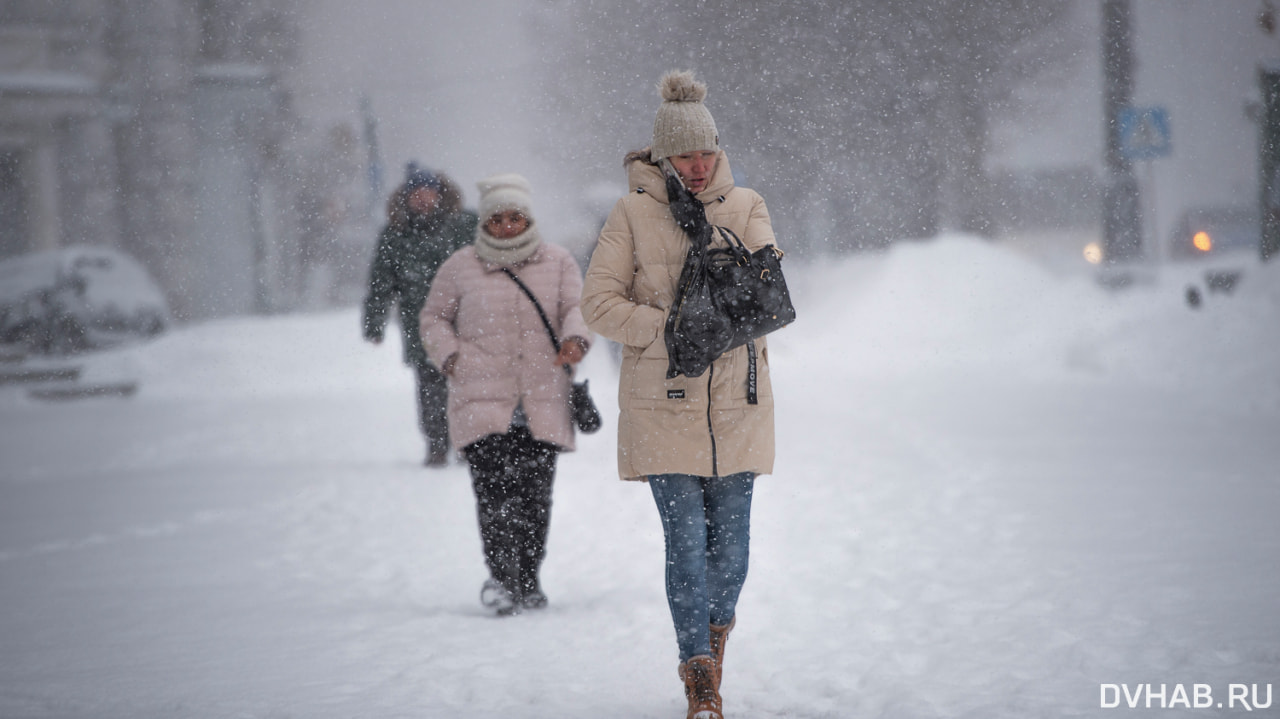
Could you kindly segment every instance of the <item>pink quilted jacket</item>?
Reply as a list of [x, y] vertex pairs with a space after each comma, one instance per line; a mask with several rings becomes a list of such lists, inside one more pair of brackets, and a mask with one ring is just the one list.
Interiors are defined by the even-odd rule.
[[[522, 402], [532, 436], [568, 451], [574, 450], [574, 432], [569, 411], [570, 376], [555, 362], [556, 352], [532, 302], [500, 267], [480, 259], [471, 245], [453, 254], [440, 268], [419, 317], [422, 340], [429, 359], [440, 368], [454, 354], [458, 355], [449, 378], [448, 413], [452, 445], [458, 450], [490, 434], [506, 432], [517, 404]], [[578, 265], [565, 248], [544, 242], [528, 260], [512, 269], [537, 297], [561, 340], [577, 336], [590, 346], [590, 335], [579, 308], [582, 280]]]

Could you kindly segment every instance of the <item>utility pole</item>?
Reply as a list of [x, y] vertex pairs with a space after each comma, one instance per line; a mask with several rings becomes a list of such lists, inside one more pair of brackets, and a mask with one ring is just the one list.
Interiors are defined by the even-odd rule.
[[377, 123], [370, 99], [367, 94], [362, 94], [360, 98], [360, 112], [362, 117], [364, 129], [364, 136], [367, 152], [367, 165], [366, 169], [368, 186], [368, 200], [366, 204], [366, 218], [374, 218], [382, 207], [384, 190], [383, 185], [383, 170], [377, 134]]
[[1109, 263], [1138, 259], [1142, 253], [1141, 213], [1138, 184], [1133, 172], [1132, 163], [1126, 156], [1122, 146], [1120, 114], [1132, 104], [1133, 80], [1132, 20], [1130, 0], [1102, 0], [1102, 54], [1104, 78], [1104, 118], [1106, 129], [1106, 159], [1107, 173], [1103, 201], [1103, 258]]
[[[1260, 65], [1259, 70], [1259, 84], [1262, 100], [1259, 119], [1260, 131], [1260, 240], [1260, 252], [1262, 260], [1267, 261], [1280, 254], [1280, 62], [1274, 61]], [[1262, 9], [1257, 18], [1259, 28], [1269, 36], [1275, 35], [1277, 27], [1276, 11], [1270, 0], [1264, 0]]]
[[1260, 212], [1261, 258], [1266, 261], [1280, 254], [1280, 64], [1270, 63], [1259, 68], [1259, 83], [1263, 100], [1260, 119]]

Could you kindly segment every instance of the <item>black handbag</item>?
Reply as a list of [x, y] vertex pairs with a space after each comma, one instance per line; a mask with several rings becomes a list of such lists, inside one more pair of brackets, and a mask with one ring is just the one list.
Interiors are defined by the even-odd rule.
[[764, 336], [793, 322], [796, 314], [781, 268], [782, 251], [771, 244], [751, 253], [739, 237], [729, 228], [716, 226], [715, 230], [727, 241], [728, 249], [709, 249], [706, 268], [707, 282], [713, 300], [729, 318], [733, 331], [730, 349]]
[[713, 298], [706, 270], [708, 249], [705, 242], [699, 243], [695, 238], [683, 265], [675, 297], [664, 327], [664, 339], [669, 359], [667, 380], [682, 374], [691, 377], [701, 376], [715, 359], [731, 348], [735, 333], [728, 315], [720, 310]]
[[[589, 435], [599, 430], [602, 425], [602, 418], [589, 392], [588, 380], [572, 383], [570, 398], [571, 419], [578, 430]], [[510, 277], [533, 303], [557, 353], [561, 351], [561, 344], [545, 312], [534, 294], [508, 267], [501, 270]], [[572, 373], [571, 367], [566, 363], [563, 368], [568, 373]]]
[[572, 383], [571, 394], [571, 413], [575, 425], [582, 433], [591, 434], [599, 430], [602, 425], [602, 418], [589, 392], [588, 379], [581, 382]]
[[[716, 226], [712, 231], [719, 232], [728, 244], [727, 248], [709, 248], [709, 233], [695, 233], [682, 270], [675, 299], [664, 330], [664, 338], [669, 355], [668, 380], [681, 374], [698, 377], [723, 353], [742, 345], [749, 345], [750, 374], [754, 376], [754, 340], [794, 322], [796, 315], [780, 264], [783, 253], [771, 244], [751, 253], [736, 234], [727, 228]], [[754, 392], [749, 399], [754, 403]]]

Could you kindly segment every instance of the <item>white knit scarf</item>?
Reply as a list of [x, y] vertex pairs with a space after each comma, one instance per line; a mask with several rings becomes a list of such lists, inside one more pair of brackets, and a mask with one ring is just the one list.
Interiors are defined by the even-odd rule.
[[489, 234], [482, 223], [477, 228], [475, 240], [475, 251], [482, 260], [495, 264], [509, 267], [517, 265], [531, 257], [541, 244], [541, 238], [536, 225], [531, 225], [521, 234], [509, 239], [497, 239]]

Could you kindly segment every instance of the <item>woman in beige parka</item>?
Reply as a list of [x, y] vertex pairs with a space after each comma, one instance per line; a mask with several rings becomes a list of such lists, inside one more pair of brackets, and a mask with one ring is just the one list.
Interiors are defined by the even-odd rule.
[[735, 185], [727, 157], [719, 147], [714, 121], [702, 102], [707, 88], [687, 71], [664, 75], [659, 87], [663, 100], [655, 120], [652, 146], [626, 156], [629, 193], [617, 202], [600, 234], [586, 274], [581, 308], [590, 330], [622, 344], [619, 394], [618, 467], [622, 479], [648, 480], [663, 523], [667, 558], [667, 593], [680, 655], [679, 675], [684, 681], [690, 719], [720, 719], [722, 710], [719, 689], [725, 641], [735, 622], [735, 606], [747, 572], [750, 505], [755, 476], [773, 472], [774, 424], [767, 341], [755, 340], [756, 393], [749, 396], [750, 349], [742, 345], [720, 356], [702, 376], [667, 378], [668, 358], [663, 329], [690, 243], [668, 206], [668, 174], [673, 172], [703, 206], [709, 222], [735, 231], [751, 251], [775, 242], [769, 216], [760, 194]]

